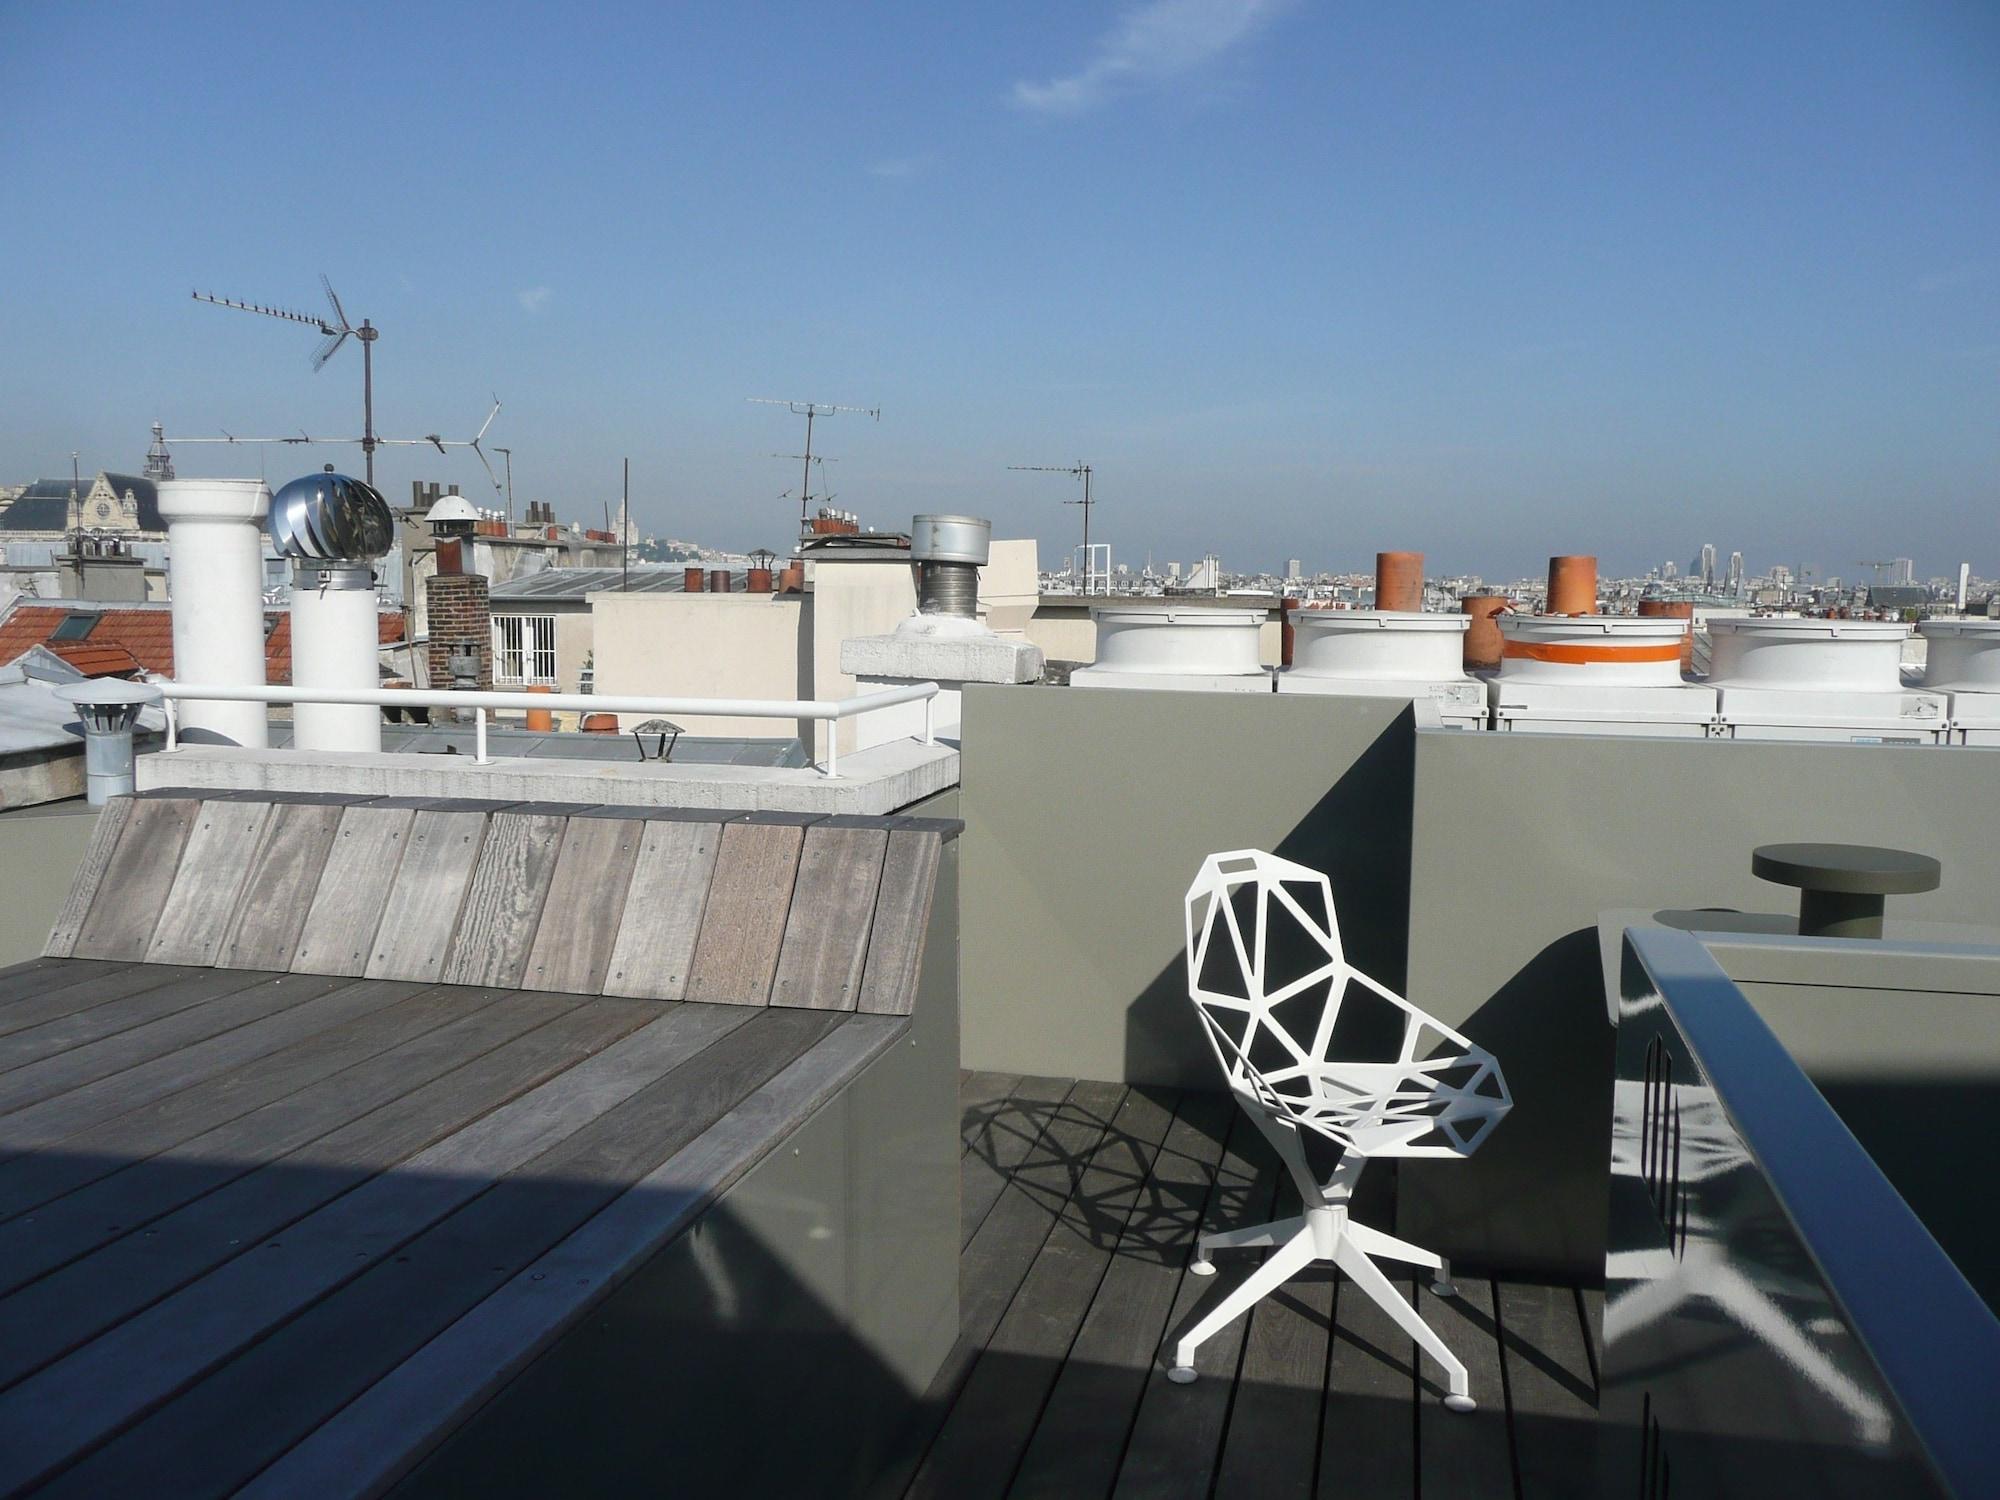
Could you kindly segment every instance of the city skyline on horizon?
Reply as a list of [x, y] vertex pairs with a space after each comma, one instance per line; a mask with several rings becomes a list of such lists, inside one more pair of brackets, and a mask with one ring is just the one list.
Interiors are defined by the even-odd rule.
[[[319, 273], [377, 327], [375, 425], [384, 436], [470, 436], [496, 393], [506, 403], [486, 446], [513, 449], [516, 498], [584, 509], [617, 500], [619, 460], [630, 454], [637, 524], [740, 549], [790, 542], [802, 422], [745, 398], [797, 396], [884, 408], [814, 432], [834, 501], [887, 529], [924, 510], [975, 511], [1059, 561], [1078, 538], [1065, 483], [1008, 467], [1089, 460], [1096, 468], [1094, 533], [1123, 561], [1216, 553], [1257, 568], [1362, 566], [1380, 548], [1423, 550], [1441, 570], [1526, 578], [1553, 552], [1587, 551], [1636, 576], [1709, 534], [1755, 569], [1811, 563], [1848, 578], [1866, 557], [1913, 555], [1919, 576], [2000, 572], [1987, 518], [2000, 498], [2000, 198], [1989, 173], [2000, 142], [2000, 13], [1944, 0], [1878, 13], [1701, 5], [1641, 18], [1541, 5], [1436, 19], [1267, 0], [1154, 0], [1061, 7], [1050, 1], [970, 18], [897, 4], [866, 15], [612, 12], [571, 27], [524, 7], [359, 12], [348, 43], [298, 17], [217, 5], [176, 17], [25, 8], [0, 17], [0, 79], [28, 101], [77, 56], [132, 83], [86, 111], [18, 109], [0, 127], [0, 178], [41, 225], [0, 245], [9, 362], [0, 371], [0, 483], [61, 476], [74, 448], [93, 466], [137, 473], [151, 420], [175, 436], [357, 430], [361, 360], [350, 347], [314, 376], [308, 330], [193, 301], [192, 288], [318, 314]], [[292, 477], [353, 450], [178, 449], [180, 471]], [[421, 477], [491, 500], [474, 458], [385, 449], [377, 473], [390, 498]], [[341, 72], [339, 108], [299, 113], [298, 57]]]

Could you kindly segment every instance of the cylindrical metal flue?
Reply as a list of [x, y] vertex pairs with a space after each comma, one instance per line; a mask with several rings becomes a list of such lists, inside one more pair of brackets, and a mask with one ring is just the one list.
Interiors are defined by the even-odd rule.
[[782, 569], [779, 576], [779, 588], [783, 593], [803, 593], [805, 579], [803, 563], [793, 562]]
[[56, 694], [76, 706], [85, 731], [86, 794], [89, 805], [102, 806], [113, 797], [132, 794], [135, 789], [134, 725], [143, 706], [160, 700], [158, 688], [115, 678], [105, 678], [57, 687]]
[[767, 594], [773, 592], [773, 571], [767, 567], [752, 567], [746, 571], [746, 592], [757, 594]]
[[1496, 617], [1511, 607], [1511, 599], [1499, 594], [1474, 594], [1461, 598], [1461, 610], [1472, 620], [1463, 640], [1463, 666], [1465, 670], [1498, 670], [1502, 661], [1504, 642]]
[[[292, 561], [292, 678], [300, 688], [371, 689], [380, 686], [378, 614], [371, 563], [385, 554], [394, 542], [394, 520], [382, 495], [364, 482], [329, 471], [297, 478], [280, 489], [271, 501], [270, 531], [276, 551]], [[294, 709], [294, 746], [303, 750], [380, 752], [382, 714], [372, 706], [301, 703]]]
[[1637, 616], [1644, 618], [1678, 618], [1688, 622], [1686, 634], [1683, 641], [1681, 657], [1684, 672], [1692, 669], [1694, 644], [1692, 623], [1694, 607], [1692, 601], [1677, 601], [1658, 599], [1642, 599], [1637, 605]]
[[729, 593], [731, 589], [731, 572], [727, 569], [711, 569], [708, 575], [708, 591], [718, 593]]
[[1281, 599], [1281, 667], [1290, 668], [1294, 664], [1296, 641], [1296, 628], [1294, 622], [1294, 613], [1300, 608], [1300, 601], [1292, 596]]
[[700, 566], [689, 566], [684, 571], [684, 593], [705, 592], [707, 574]]
[[1377, 553], [1374, 607], [1375, 611], [1417, 613], [1423, 611], [1423, 553], [1407, 551], [1389, 551]]
[[1581, 615], [1597, 613], [1597, 558], [1586, 555], [1559, 555], [1550, 558], [1547, 591], [1544, 613], [1552, 615]]
[[911, 555], [918, 571], [918, 612], [974, 619], [977, 612], [978, 570], [990, 557], [991, 523], [983, 518], [959, 515], [919, 515], [912, 518]]

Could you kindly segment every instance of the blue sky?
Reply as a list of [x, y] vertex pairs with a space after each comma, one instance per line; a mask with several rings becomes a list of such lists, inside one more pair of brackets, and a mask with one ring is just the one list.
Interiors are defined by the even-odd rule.
[[[640, 523], [724, 546], [785, 545], [797, 424], [745, 396], [799, 397], [884, 407], [822, 427], [836, 501], [887, 527], [932, 508], [988, 513], [1000, 534], [1041, 536], [1046, 566], [1075, 540], [1066, 482], [1007, 464], [1094, 462], [1100, 536], [1131, 564], [1220, 551], [1227, 566], [1363, 567], [1379, 547], [1420, 547], [1438, 570], [1533, 573], [1551, 551], [1597, 551], [1615, 572], [1688, 557], [1702, 544], [1852, 575], [1854, 559], [1914, 555], [1925, 572], [2000, 567], [2000, 9], [1987, 3], [1578, 5], [1221, 0], [637, 6], [62, 6], [1, 1], [0, 479], [140, 463], [148, 434], [358, 429], [358, 350], [310, 374], [311, 332], [191, 302], [190, 288], [317, 310], [320, 271], [379, 328], [376, 422], [383, 435], [470, 435], [495, 391], [507, 404], [488, 442], [514, 447], [516, 497], [599, 514], [629, 453]], [[378, 472], [392, 494], [418, 476], [484, 484], [474, 459], [386, 451]], [[255, 451], [186, 448], [180, 471], [259, 472]], [[272, 479], [355, 454], [278, 448], [261, 456]]]

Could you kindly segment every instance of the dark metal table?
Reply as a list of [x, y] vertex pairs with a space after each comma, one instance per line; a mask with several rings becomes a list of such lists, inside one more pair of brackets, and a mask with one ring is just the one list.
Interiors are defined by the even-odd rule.
[[1913, 852], [1880, 847], [1833, 843], [1789, 843], [1765, 845], [1753, 851], [1752, 872], [1760, 878], [1801, 889], [1798, 934], [1810, 937], [1881, 938], [1886, 896], [1935, 890], [1941, 882], [1941, 865], [1936, 859]]

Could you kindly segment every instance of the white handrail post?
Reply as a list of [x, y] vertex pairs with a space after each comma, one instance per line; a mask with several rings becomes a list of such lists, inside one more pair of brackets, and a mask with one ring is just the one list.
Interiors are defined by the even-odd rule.
[[178, 748], [178, 711], [177, 700], [171, 697], [166, 697], [161, 701], [164, 712], [166, 737], [165, 749], [170, 752]]
[[475, 707], [475, 764], [486, 765], [491, 764], [487, 751], [487, 712], [484, 706]]
[[841, 720], [836, 716], [824, 720], [829, 730], [828, 749], [824, 773], [828, 778], [837, 777], [838, 736]]
[[927, 746], [935, 744], [934, 727], [936, 694], [934, 692], [924, 698], [924, 726], [923, 743]]

